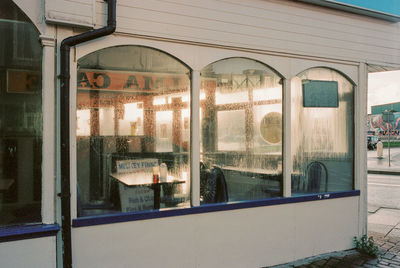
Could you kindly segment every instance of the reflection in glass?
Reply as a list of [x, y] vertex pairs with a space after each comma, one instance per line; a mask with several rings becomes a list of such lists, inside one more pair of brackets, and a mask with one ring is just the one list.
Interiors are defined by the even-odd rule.
[[157, 124], [156, 129], [156, 151], [159, 152], [171, 152], [173, 151], [172, 144], [172, 121], [173, 115], [172, 111], [159, 111], [161, 112], [156, 112], [156, 120]]
[[108, 123], [114, 121], [114, 108], [100, 108], [100, 110], [99, 117], [100, 117], [99, 121], [100, 121], [99, 125], [100, 129], [99, 129], [101, 137], [102, 136], [110, 136], [114, 135], [114, 126]]
[[77, 87], [77, 164], [78, 186], [78, 216], [124, 212], [131, 212], [172, 207], [184, 207], [190, 205], [190, 167], [188, 161], [190, 126], [190, 90], [189, 69], [181, 63], [165, 53], [150, 48], [133, 46], [120, 46], [99, 50], [78, 60]]
[[123, 116], [123, 118], [119, 119], [118, 126], [119, 124], [119, 129], [118, 131], [119, 135], [123, 136], [136, 135], [143, 135], [143, 104], [142, 102], [139, 102], [135, 103], [128, 103], [124, 104], [123, 111], [124, 111]]
[[[201, 145], [200, 198], [201, 204], [219, 202], [252, 200], [273, 197], [282, 196], [282, 87], [279, 76], [272, 70], [263, 64], [253, 60], [241, 58], [231, 58], [208, 65], [201, 72], [200, 112], [201, 130]], [[268, 118], [272, 113], [273, 119]]]
[[41, 223], [42, 167], [42, 50], [39, 39], [39, 33], [33, 24], [23, 12], [10, 0], [0, 0], [0, 30], [1, 34], [0, 41], [0, 227], [30, 223]]
[[[320, 192], [350, 190], [353, 188], [353, 87], [352, 83], [339, 73], [333, 70], [325, 68], [314, 68], [306, 71], [300, 74], [293, 80], [292, 87], [292, 132], [297, 134], [292, 136], [291, 147], [293, 168], [292, 181], [292, 190], [293, 194], [297, 194], [313, 192]], [[338, 85], [339, 107], [303, 107], [302, 84], [304, 80], [331, 81], [337, 81]], [[321, 100], [326, 103], [330, 100]], [[324, 97], [330, 97], [327, 93]], [[318, 99], [322, 99], [320, 95]]]
[[90, 134], [90, 110], [88, 109], [80, 109], [82, 110], [77, 110], [77, 136], [89, 136]]
[[235, 110], [229, 111], [218, 111], [217, 115], [218, 121], [217, 123], [218, 127], [218, 140], [217, 147], [219, 151], [245, 151], [246, 138], [245, 131], [245, 110]]

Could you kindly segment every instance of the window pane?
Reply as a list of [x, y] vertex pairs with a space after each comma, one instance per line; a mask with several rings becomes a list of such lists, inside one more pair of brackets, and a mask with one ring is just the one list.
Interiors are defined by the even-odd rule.
[[266, 66], [253, 60], [241, 58], [231, 58], [214, 63], [203, 69], [201, 73], [201, 91], [200, 95], [201, 109], [201, 149], [200, 200], [202, 204], [220, 202], [250, 200], [282, 196], [282, 88], [279, 76]]
[[[218, 111], [217, 115], [218, 121], [217, 123], [218, 127], [218, 142], [217, 147], [219, 151], [245, 151], [246, 147], [245, 146], [246, 139], [245, 132], [245, 110], [234, 110], [232, 111]], [[231, 122], [235, 122], [234, 124]]]
[[[314, 192], [326, 192], [348, 190], [353, 189], [353, 85], [344, 77], [336, 71], [325, 68], [316, 68], [305, 71], [293, 80], [292, 89], [292, 132], [297, 134], [292, 136], [292, 160], [293, 164], [292, 185], [292, 190], [293, 194], [298, 194]], [[317, 104], [312, 107], [305, 107], [303, 99], [303, 88], [304, 83], [309, 83], [316, 80], [319, 85], [318, 91], [323, 92], [324, 90], [329, 91], [327, 94], [320, 94], [314, 103], [322, 103], [320, 108]], [[322, 99], [332, 97], [331, 90], [333, 84], [323, 83], [323, 81], [330, 81], [337, 82], [338, 107], [322, 105], [328, 103], [332, 99]]]
[[78, 216], [159, 209], [173, 207], [184, 207], [190, 205], [190, 169], [188, 160], [190, 127], [190, 90], [189, 69], [169, 55], [150, 48], [133, 46], [121, 46], [104, 49], [88, 55], [78, 61], [77, 137], [78, 208]]
[[0, 226], [28, 223], [36, 223], [41, 221], [41, 175], [42, 153], [42, 112], [41, 65], [42, 55], [38, 32], [34, 26], [11, 0], [1, 0], [0, 5], [0, 30], [1, 34], [0, 43]]
[[156, 120], [157, 124], [156, 127], [156, 151], [159, 152], [171, 152], [173, 151], [172, 146], [172, 121], [173, 115], [172, 111], [158, 111], [160, 112], [156, 112]]

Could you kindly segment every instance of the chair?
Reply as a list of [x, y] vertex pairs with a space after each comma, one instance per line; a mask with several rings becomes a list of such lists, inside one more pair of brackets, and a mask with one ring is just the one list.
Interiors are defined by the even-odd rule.
[[203, 163], [200, 163], [200, 203], [203, 204], [219, 203], [228, 202], [228, 194], [226, 182], [225, 177], [220, 167], [214, 166], [210, 169], [207, 169]]
[[[322, 163], [317, 161], [313, 161], [308, 165], [306, 170], [307, 186], [307, 192], [317, 193], [320, 192], [327, 192], [328, 190], [328, 174], [326, 166]], [[325, 189], [321, 190], [321, 182], [325, 182], [322, 185], [325, 185]]]

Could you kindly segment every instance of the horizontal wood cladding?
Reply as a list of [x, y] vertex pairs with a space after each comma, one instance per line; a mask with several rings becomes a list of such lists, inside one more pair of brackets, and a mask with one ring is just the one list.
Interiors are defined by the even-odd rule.
[[76, 26], [93, 27], [95, 23], [96, 14], [95, 13], [95, 8], [96, 0], [45, 0], [45, 14], [46, 22], [51, 23], [70, 25]]
[[[120, 32], [197, 42], [303, 55], [333, 58], [346, 60], [365, 61], [383, 64], [400, 64], [400, 34], [399, 23], [395, 23], [322, 7], [286, 0], [186, 0], [117, 0], [117, 31]], [[97, 0], [97, 21], [104, 23], [105, 19], [105, 3]]]

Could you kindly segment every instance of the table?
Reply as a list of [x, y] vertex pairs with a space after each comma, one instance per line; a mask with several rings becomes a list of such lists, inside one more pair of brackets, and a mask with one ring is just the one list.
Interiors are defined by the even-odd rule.
[[[110, 176], [118, 181], [120, 185], [121, 209], [123, 205], [128, 205], [126, 204], [122, 204], [122, 199], [121, 194], [123, 194], [131, 188], [144, 186], [153, 189], [154, 193], [153, 202], [153, 209], [160, 209], [160, 203], [161, 185], [169, 185], [180, 184], [185, 183], [185, 180], [180, 180], [173, 176], [169, 175], [167, 176], [166, 181], [155, 183], [153, 181], [153, 174], [150, 172], [132, 172], [130, 173], [111, 173]], [[144, 196], [140, 201], [148, 202], [149, 193], [142, 193]], [[129, 200], [129, 196], [126, 202], [130, 201], [134, 202], [136, 199]], [[127, 208], [125, 212], [129, 212], [129, 208]]]

